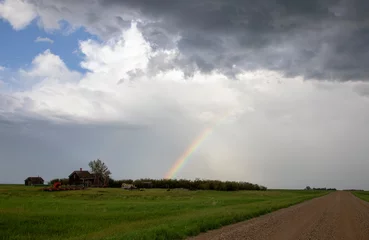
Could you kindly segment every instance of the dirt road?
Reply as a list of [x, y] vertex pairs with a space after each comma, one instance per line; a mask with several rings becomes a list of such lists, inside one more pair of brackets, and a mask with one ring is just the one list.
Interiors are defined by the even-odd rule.
[[190, 239], [195, 240], [234, 240], [238, 239], [257, 240], [303, 240], [307, 239], [312, 240], [347, 240], [369, 240], [369, 203], [362, 201], [348, 192], [338, 191], [328, 195], [318, 198], [284, 209], [247, 221], [224, 227], [220, 229], [207, 232]]

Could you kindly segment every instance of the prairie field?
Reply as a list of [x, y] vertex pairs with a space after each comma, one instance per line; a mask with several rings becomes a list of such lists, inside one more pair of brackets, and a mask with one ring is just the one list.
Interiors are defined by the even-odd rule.
[[355, 196], [365, 201], [369, 202], [369, 191], [351, 191]]
[[0, 185], [0, 239], [18, 240], [45, 239], [51, 240], [110, 239], [183, 239], [189, 236], [193, 236], [205, 231], [251, 218], [310, 199], [327, 194], [328, 191], [275, 190], [259, 191], [236, 191], [232, 192], [210, 191], [190, 191], [182, 189], [167, 191], [163, 189], [147, 189], [143, 191], [131, 191], [114, 188], [89, 189], [76, 191], [44, 192], [38, 187], [28, 187], [20, 185]]

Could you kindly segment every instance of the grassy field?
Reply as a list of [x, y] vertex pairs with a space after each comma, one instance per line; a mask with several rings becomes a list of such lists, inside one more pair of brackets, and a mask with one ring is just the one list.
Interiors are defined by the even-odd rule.
[[111, 239], [182, 239], [187, 236], [196, 235], [204, 231], [251, 218], [319, 196], [326, 194], [328, 192], [306, 191], [247, 191], [231, 192], [172, 190], [155, 189], [142, 191], [124, 191], [120, 189], [92, 189], [77, 191], [53, 192], [42, 192], [40, 188], [11, 185], [0, 185], [0, 239], [46, 239], [50, 240]]
[[368, 201], [369, 203], [369, 191], [352, 191], [353, 194], [359, 198], [365, 201]]

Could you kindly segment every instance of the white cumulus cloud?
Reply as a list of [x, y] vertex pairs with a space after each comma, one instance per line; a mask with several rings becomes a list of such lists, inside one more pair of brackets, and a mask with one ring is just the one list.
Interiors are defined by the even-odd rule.
[[195, 74], [191, 80], [185, 80], [183, 72], [179, 69], [175, 69], [164, 72], [159, 72], [155, 75], [150, 75], [148, 65], [150, 58], [157, 54], [144, 39], [134, 24], [131, 29], [125, 32], [121, 36], [104, 43], [98, 43], [91, 40], [80, 43], [80, 51], [86, 56], [80, 65], [90, 71], [83, 75], [68, 69], [62, 59], [48, 50], [35, 57], [30, 68], [20, 70], [21, 75], [26, 79], [36, 79], [35, 84], [26, 92], [17, 93], [17, 96], [31, 98], [35, 103], [29, 111], [46, 116], [53, 113], [58, 115], [63, 114], [78, 121], [79, 119], [95, 121], [130, 121], [135, 123], [148, 122], [153, 118], [161, 118], [167, 109], [183, 112], [188, 117], [200, 120], [205, 113], [210, 113], [215, 117], [232, 108], [237, 112], [243, 109], [238, 99], [238, 91], [230, 86], [226, 77], [216, 73], [209, 75]]
[[14, 29], [19, 30], [25, 28], [31, 21], [37, 17], [37, 14], [34, 5], [30, 4], [27, 0], [6, 0], [2, 2], [0, 2], [0, 18], [2, 18], [6, 20], [11, 24]]

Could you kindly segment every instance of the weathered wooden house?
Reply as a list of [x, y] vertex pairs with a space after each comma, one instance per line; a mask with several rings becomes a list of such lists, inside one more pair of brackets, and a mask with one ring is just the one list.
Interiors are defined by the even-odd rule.
[[80, 185], [89, 186], [94, 185], [95, 180], [95, 176], [88, 171], [84, 170], [83, 171], [81, 167], [79, 171], [73, 171], [69, 176], [69, 184], [72, 185]]
[[42, 185], [44, 184], [44, 180], [40, 177], [39, 176], [37, 177], [29, 177], [26, 179], [25, 180], [25, 185], [27, 186], [38, 185]]
[[87, 187], [103, 187], [108, 185], [108, 182], [100, 176], [100, 178], [98, 175], [91, 173], [90, 172], [86, 170], [82, 170], [82, 168], [81, 167], [79, 171], [73, 171], [69, 176], [69, 184], [72, 185], [83, 185]]

